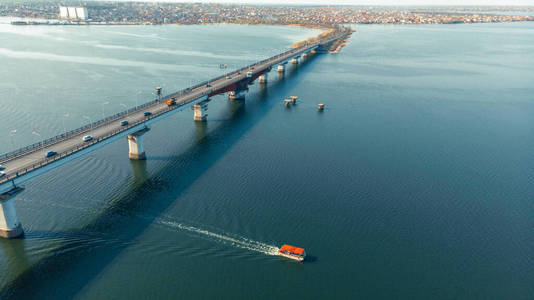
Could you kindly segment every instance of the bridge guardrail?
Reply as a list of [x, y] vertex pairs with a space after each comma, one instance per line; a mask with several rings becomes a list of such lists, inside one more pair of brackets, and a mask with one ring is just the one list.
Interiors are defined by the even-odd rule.
[[[41, 148], [50, 146], [65, 139], [79, 134], [85, 132], [91, 128], [96, 128], [105, 123], [111, 120], [115, 120], [123, 116], [133, 112], [137, 112], [142, 108], [159, 102], [159, 98], [145, 103], [99, 120], [44, 140], [18, 149], [4, 154], [0, 155], [0, 162], [5, 162], [26, 153], [35, 151]], [[186, 88], [174, 93], [162, 97], [162, 100], [179, 95], [185, 95], [191, 92], [198, 87], [204, 86], [209, 83], [226, 77], [232, 74], [250, 69], [252, 67], [289, 54], [303, 51], [306, 49], [312, 48], [323, 43], [327, 43], [339, 38], [348, 32], [345, 31], [333, 37], [297, 48], [292, 49], [260, 61], [222, 75], [209, 80], [204, 81], [191, 87]]]
[[0, 155], [0, 162], [3, 162], [9, 159], [16, 157], [20, 154], [27, 153], [28, 151], [38, 149], [43, 147], [52, 145], [59, 141], [71, 136], [80, 134], [92, 128], [96, 128], [100, 125], [110, 120], [119, 118], [130, 113], [135, 112], [146, 106], [153, 104], [160, 100], [154, 100], [135, 107], [131, 108], [100, 120], [93, 122], [83, 126], [66, 132], [33, 144], [2, 155]]
[[[77, 152], [102, 141], [116, 135], [121, 132], [126, 131], [132, 128], [140, 125], [148, 120], [159, 116], [171, 110], [177, 109], [178, 105], [173, 107], [168, 107], [164, 110], [140, 120], [129, 124], [103, 136], [94, 139], [90, 141], [70, 148], [63, 152], [59, 153], [53, 157], [47, 158], [46, 157], [31, 166], [23, 168], [16, 170], [14, 174], [8, 175], [0, 180], [0, 184], [5, 183], [30, 172], [46, 165], [57, 160], [73, 154]], [[151, 102], [147, 103], [150, 104]]]

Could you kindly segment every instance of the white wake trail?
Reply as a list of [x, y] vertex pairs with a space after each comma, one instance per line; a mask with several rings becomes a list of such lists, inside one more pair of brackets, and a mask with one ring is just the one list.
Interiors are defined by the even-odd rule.
[[262, 253], [268, 255], [278, 255], [278, 247], [264, 243], [237, 236], [232, 237], [227, 235], [213, 232], [203, 229], [198, 228], [193, 226], [187, 225], [181, 223], [170, 221], [160, 221], [159, 224], [167, 226], [171, 228], [176, 229], [187, 231], [196, 234], [200, 235], [214, 241], [231, 245], [240, 248]]

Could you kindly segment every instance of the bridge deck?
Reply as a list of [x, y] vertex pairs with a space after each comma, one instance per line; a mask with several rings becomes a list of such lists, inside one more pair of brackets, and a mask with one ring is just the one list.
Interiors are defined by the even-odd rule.
[[[87, 149], [115, 136], [140, 127], [145, 123], [158, 118], [174, 110], [178, 110], [186, 105], [201, 101], [208, 96], [223, 92], [231, 86], [252, 79], [247, 77], [247, 71], [253, 72], [253, 79], [266, 72], [269, 68], [310, 50], [317, 48], [321, 44], [318, 42], [282, 53], [229, 74], [215, 78], [209, 81], [210, 87], [205, 82], [194, 87], [163, 97], [161, 101], [154, 101], [144, 106], [99, 122], [91, 128], [87, 126], [82, 130], [78, 130], [72, 134], [47, 141], [43, 146], [33, 147], [8, 156], [0, 157], [0, 162], [5, 168], [6, 175], [0, 178], [0, 194], [6, 192], [13, 187], [10, 182], [19, 184], [18, 178], [43, 167], [70, 156], [80, 151]], [[176, 97], [176, 105], [168, 107], [164, 101], [172, 97]], [[59, 154], [49, 158], [45, 158], [45, 152], [53, 150]], [[331, 42], [344, 36], [344, 34], [321, 41], [320, 43]], [[91, 135], [94, 140], [87, 142], [81, 141], [84, 135]], [[129, 125], [121, 126], [120, 121], [128, 119]], [[143, 112], [152, 112], [151, 116], [145, 116]], [[228, 80], [227, 75], [231, 77]]]

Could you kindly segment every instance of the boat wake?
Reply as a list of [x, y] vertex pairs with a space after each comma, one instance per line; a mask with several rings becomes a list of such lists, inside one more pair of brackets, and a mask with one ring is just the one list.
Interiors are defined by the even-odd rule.
[[222, 243], [236, 247], [269, 255], [278, 255], [278, 247], [264, 243], [252, 240], [244, 237], [236, 236], [230, 236], [226, 234], [217, 233], [213, 232], [207, 230], [184, 224], [176, 222], [170, 221], [159, 221], [158, 223], [160, 224], [176, 230], [186, 231], [191, 233], [196, 234], [213, 241], [220, 243]]

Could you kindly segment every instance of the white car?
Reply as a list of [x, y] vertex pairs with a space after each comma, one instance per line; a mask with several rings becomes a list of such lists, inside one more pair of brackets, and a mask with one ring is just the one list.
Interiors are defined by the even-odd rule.
[[4, 171], [0, 171], [0, 178], [4, 177], [6, 174]]
[[90, 141], [94, 138], [90, 135], [87, 135], [83, 137], [83, 141], [85, 142]]
[[0, 171], [5, 169], [5, 167], [3, 167], [0, 163]]

